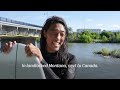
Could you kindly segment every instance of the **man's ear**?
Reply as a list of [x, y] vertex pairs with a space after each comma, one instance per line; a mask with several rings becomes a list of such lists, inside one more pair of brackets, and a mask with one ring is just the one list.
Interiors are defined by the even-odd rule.
[[45, 30], [43, 33], [45, 38], [47, 37]]

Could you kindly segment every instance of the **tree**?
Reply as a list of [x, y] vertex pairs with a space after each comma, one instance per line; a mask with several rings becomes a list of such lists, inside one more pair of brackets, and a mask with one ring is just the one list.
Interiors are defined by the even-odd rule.
[[99, 39], [100, 37], [101, 36], [97, 33], [91, 33], [91, 38], [94, 39]]
[[72, 33], [73, 31], [71, 27], [69, 27], [68, 30], [69, 34], [68, 32], [68, 40], [71, 41], [73, 40]]
[[105, 42], [109, 41], [108, 40], [108, 38], [107, 37], [103, 35], [102, 37], [102, 41]]
[[83, 34], [86, 35], [90, 35], [92, 33], [88, 30], [87, 30], [83, 32], [82, 31], [82, 36]]
[[69, 33], [73, 33], [73, 30], [70, 26], [68, 29]]
[[79, 39], [81, 41], [79, 42], [85, 43], [89, 43], [93, 42], [93, 39], [88, 35], [82, 34], [84, 35], [81, 35]]
[[120, 42], [120, 33], [117, 33], [116, 36], [116, 42]]

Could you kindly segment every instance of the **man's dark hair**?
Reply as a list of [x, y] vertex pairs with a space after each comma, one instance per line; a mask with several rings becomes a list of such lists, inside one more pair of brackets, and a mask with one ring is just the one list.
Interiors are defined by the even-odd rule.
[[61, 23], [64, 27], [66, 31], [65, 41], [64, 41], [63, 45], [62, 45], [57, 53], [57, 58], [58, 58], [60, 63], [65, 63], [63, 64], [67, 63], [66, 60], [67, 60], [68, 48], [68, 43], [67, 45], [68, 41], [68, 28], [66, 23], [63, 18], [57, 16], [53, 16], [49, 18], [48, 18], [45, 23], [41, 31], [40, 47], [43, 57], [44, 59], [45, 55], [44, 53], [46, 50], [46, 38], [44, 36], [44, 31], [47, 32], [47, 31], [50, 27], [51, 25], [57, 23]]

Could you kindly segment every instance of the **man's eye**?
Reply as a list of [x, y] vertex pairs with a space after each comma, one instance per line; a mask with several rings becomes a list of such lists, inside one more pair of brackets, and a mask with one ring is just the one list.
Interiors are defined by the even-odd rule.
[[57, 33], [52, 33], [54, 35]]
[[54, 35], [57, 33], [52, 32], [49, 34]]
[[59, 34], [62, 36], [65, 36], [65, 34], [63, 33]]

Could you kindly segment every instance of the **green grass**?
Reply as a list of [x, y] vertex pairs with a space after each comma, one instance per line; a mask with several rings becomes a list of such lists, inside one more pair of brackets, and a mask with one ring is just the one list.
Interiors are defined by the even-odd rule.
[[116, 49], [118, 50], [114, 49], [116, 50], [111, 51], [110, 55], [114, 57], [120, 58], [120, 49]]
[[102, 50], [100, 51], [102, 55], [107, 56], [111, 55], [110, 54], [110, 51], [106, 48], [102, 48]]
[[111, 51], [106, 48], [102, 48], [102, 50], [97, 52], [93, 52], [96, 54], [102, 54], [104, 56], [111, 56], [116, 58], [120, 58], [120, 49], [116, 49]]

